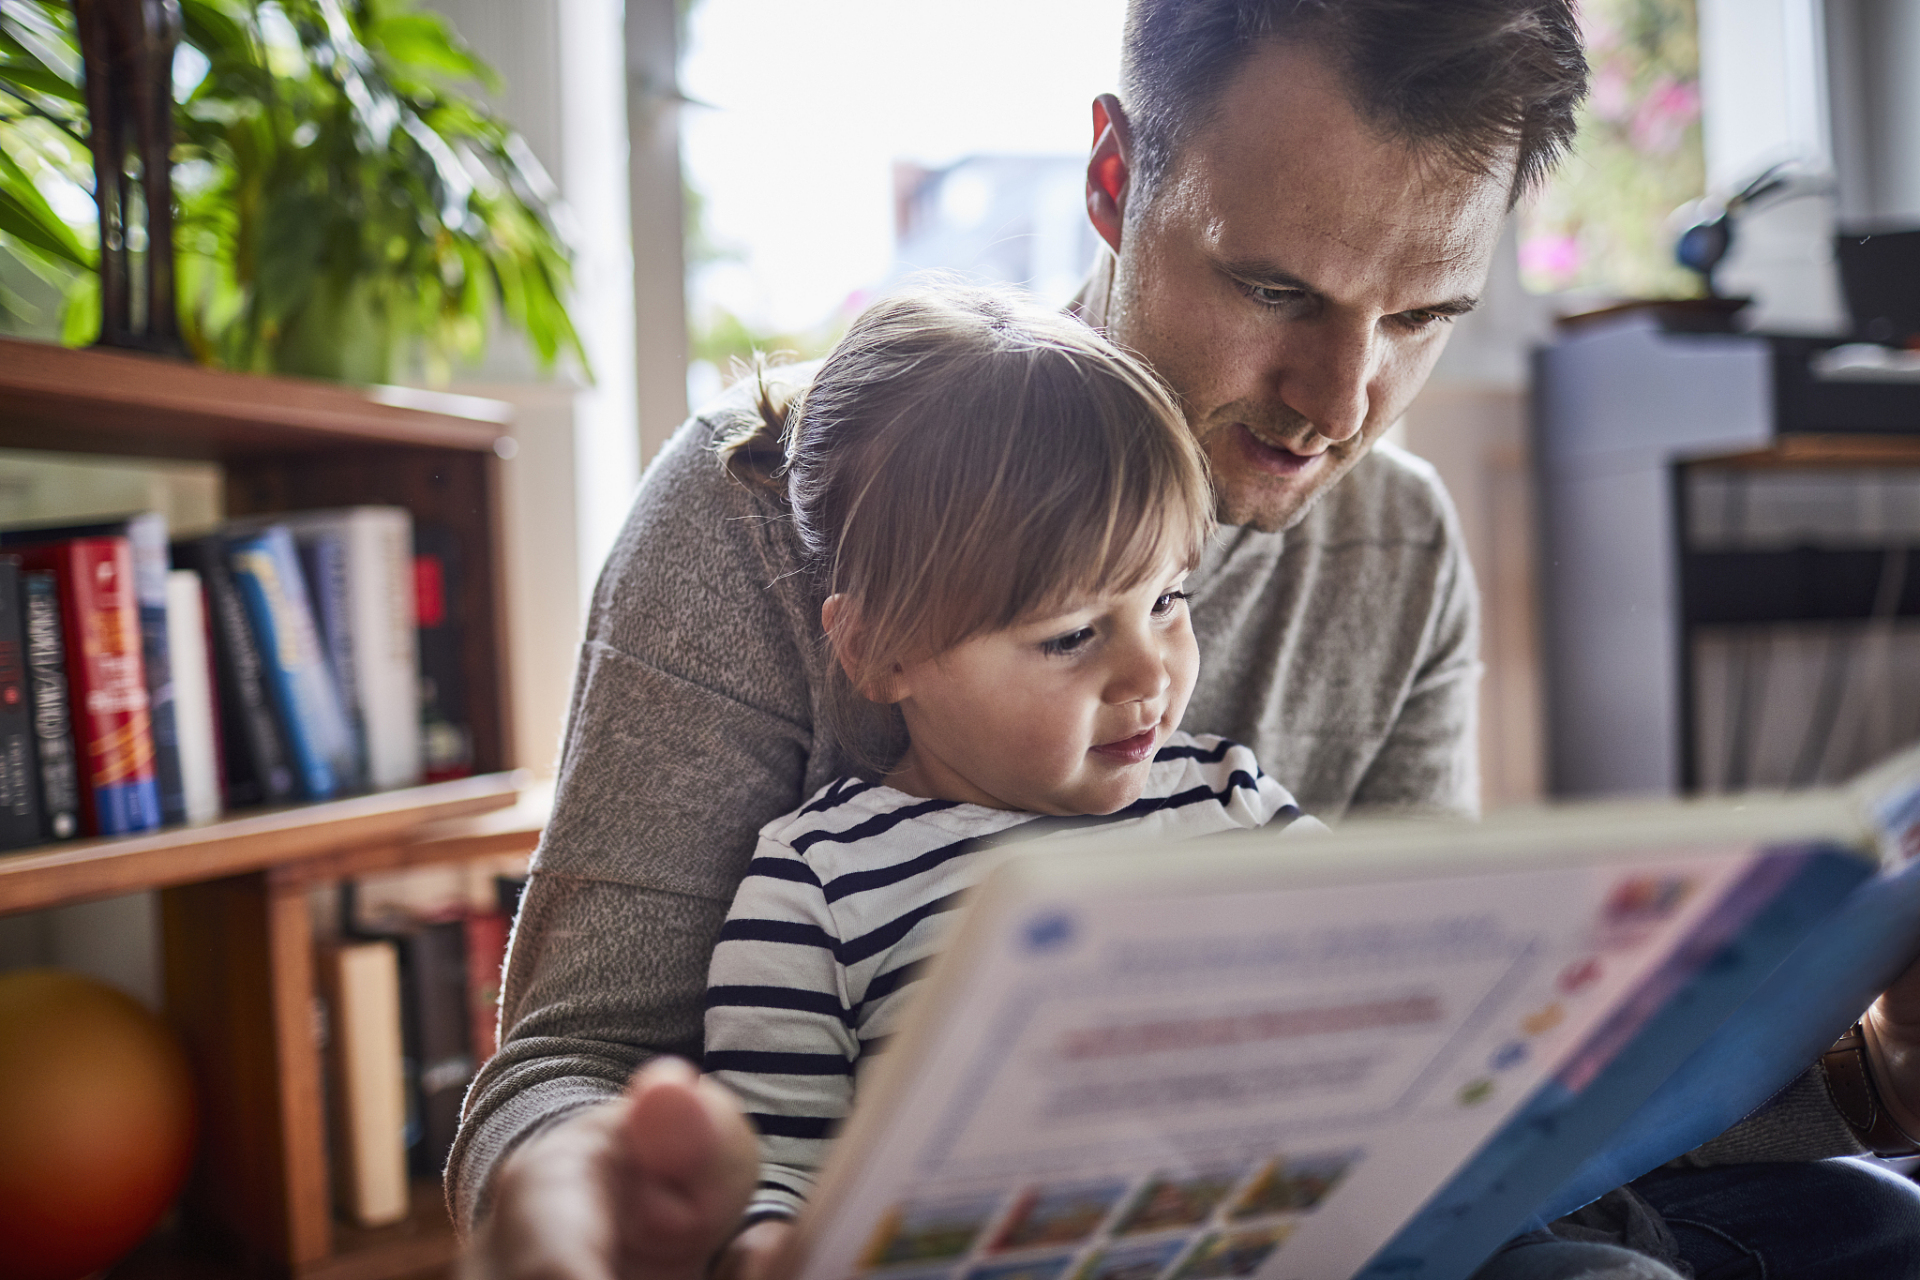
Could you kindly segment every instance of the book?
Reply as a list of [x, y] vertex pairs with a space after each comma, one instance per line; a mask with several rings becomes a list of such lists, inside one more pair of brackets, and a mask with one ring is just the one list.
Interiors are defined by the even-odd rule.
[[354, 775], [346, 789], [359, 790], [366, 787], [365, 727], [355, 699], [353, 640], [348, 621], [346, 550], [342, 538], [329, 532], [310, 539], [296, 539], [296, 548], [309, 594], [308, 600], [322, 653], [334, 678], [354, 742]]
[[163, 823], [178, 823], [187, 819], [179, 760], [167, 614], [166, 577], [169, 570], [167, 519], [161, 512], [151, 511], [81, 524], [32, 525], [0, 530], [0, 547], [25, 547], [85, 537], [126, 537], [133, 559], [133, 579], [139, 613], [143, 674], [148, 694], [149, 727], [152, 739], [154, 775]]
[[403, 1070], [402, 1021], [398, 953], [390, 941], [366, 940], [334, 943], [321, 948], [321, 979], [328, 1012], [327, 1067], [332, 1096], [329, 1112], [336, 1205], [345, 1216], [362, 1226], [383, 1226], [403, 1220], [409, 1212], [409, 1186], [406, 1153], [407, 1103]]
[[414, 572], [419, 663], [419, 697], [424, 772], [427, 781], [440, 781], [472, 773], [472, 735], [467, 712], [466, 690], [462, 659], [462, 603], [457, 592], [461, 569], [457, 538], [449, 528], [423, 523], [414, 528]]
[[457, 919], [421, 924], [391, 936], [399, 950], [403, 1012], [402, 1021], [411, 1109], [417, 1121], [408, 1152], [408, 1168], [417, 1177], [438, 1177], [443, 1171], [458, 1128], [462, 1101], [477, 1068], [471, 1054], [463, 922]]
[[231, 538], [227, 548], [229, 568], [251, 624], [266, 684], [303, 799], [326, 800], [351, 787], [357, 773], [352, 733], [336, 683], [321, 650], [303, 574], [289, 529], [279, 524]]
[[41, 838], [41, 816], [38, 798], [37, 763], [34, 748], [34, 712], [29, 684], [19, 558], [0, 555], [0, 850], [38, 843]]
[[80, 833], [78, 758], [74, 740], [65, 673], [65, 645], [57, 583], [53, 573], [42, 571], [21, 574], [21, 602], [26, 641], [26, 664], [31, 704], [38, 791], [43, 837], [49, 840], [71, 839]]
[[167, 616], [184, 812], [183, 821], [196, 824], [216, 820], [222, 811], [222, 763], [204, 592], [198, 574], [189, 569], [170, 570], [167, 580]]
[[225, 797], [227, 807], [286, 801], [295, 797], [297, 786], [282, 730], [271, 707], [261, 656], [246, 609], [228, 567], [225, 537], [216, 533], [173, 545], [173, 561], [177, 568], [189, 569], [199, 574], [207, 605], [224, 767]]
[[1258, 831], [1166, 846], [1090, 836], [1009, 853], [976, 890], [887, 1051], [861, 1077], [859, 1099], [822, 1174], [781, 1275], [806, 1280], [1009, 1274], [1187, 1280], [1226, 1275], [1464, 1279], [1510, 1236], [1564, 1213], [1712, 1138], [1798, 1077], [1920, 947], [1920, 751], [1844, 790], [1692, 803], [1584, 805], [1467, 825], [1354, 823], [1331, 835], [1283, 844]]
[[477, 1070], [497, 1052], [499, 1011], [504, 968], [511, 928], [511, 916], [499, 911], [471, 913], [464, 918], [464, 936], [467, 976], [468, 1016], [473, 1061]]
[[77, 755], [80, 823], [84, 834], [113, 835], [149, 830], [161, 824], [132, 550], [126, 536], [80, 538], [18, 549], [24, 568], [54, 573], [60, 599], [68, 701]]
[[310, 576], [322, 638], [357, 733], [368, 784], [376, 790], [411, 785], [421, 781], [420, 653], [416, 630], [412, 516], [404, 507], [363, 506], [334, 510], [295, 512], [280, 518], [292, 532]]

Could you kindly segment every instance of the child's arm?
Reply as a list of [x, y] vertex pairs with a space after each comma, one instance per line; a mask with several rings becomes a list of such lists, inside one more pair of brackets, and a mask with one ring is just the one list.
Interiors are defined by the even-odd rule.
[[856, 1029], [859, 1007], [837, 955], [841, 945], [832, 911], [808, 864], [777, 839], [764, 836], [723, 928], [712, 959], [707, 1003], [705, 1066], [738, 1095], [760, 1138], [763, 1171], [744, 1221], [792, 1217], [805, 1201], [837, 1127], [852, 1104], [854, 1066], [861, 1050]]

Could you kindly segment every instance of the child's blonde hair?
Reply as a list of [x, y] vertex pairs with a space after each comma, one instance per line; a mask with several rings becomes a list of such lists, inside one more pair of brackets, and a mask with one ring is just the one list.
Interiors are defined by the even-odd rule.
[[[781, 412], [763, 375], [761, 418], [721, 444], [728, 468], [743, 479], [784, 487], [807, 562], [822, 598], [841, 593], [851, 604], [834, 622], [828, 711], [842, 745], [857, 756], [876, 709], [867, 697], [898, 664], [929, 658], [975, 636], [1069, 603], [1082, 593], [1137, 587], [1169, 553], [1193, 565], [1213, 531], [1213, 502], [1203, 459], [1172, 396], [1144, 366], [1078, 321], [1038, 306], [1003, 288], [925, 286], [878, 302], [859, 317], [796, 401]], [[861, 760], [878, 771], [889, 761]]]

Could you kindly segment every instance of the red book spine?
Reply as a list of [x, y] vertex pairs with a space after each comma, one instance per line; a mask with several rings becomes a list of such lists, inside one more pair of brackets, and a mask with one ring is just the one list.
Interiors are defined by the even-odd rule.
[[89, 834], [111, 835], [150, 829], [161, 825], [149, 704], [145, 680], [140, 623], [130, 543], [125, 537], [94, 537], [21, 550], [22, 560], [31, 568], [52, 570], [58, 579], [66, 638], [68, 685], [74, 735], [78, 750], [83, 829]]
[[505, 914], [496, 912], [470, 914], [464, 919], [469, 1003], [469, 1023], [475, 1069], [484, 1065], [497, 1050], [498, 1005], [511, 921]]

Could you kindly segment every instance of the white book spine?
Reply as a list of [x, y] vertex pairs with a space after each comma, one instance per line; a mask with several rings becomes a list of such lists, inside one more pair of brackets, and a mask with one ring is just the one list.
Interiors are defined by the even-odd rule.
[[336, 1179], [341, 1209], [362, 1226], [386, 1225], [406, 1218], [410, 1206], [405, 1143], [406, 1111], [398, 961], [395, 946], [384, 940], [340, 945], [327, 959], [333, 968], [328, 985], [333, 1002], [329, 1023], [336, 1094], [335, 1130], [338, 1141]]
[[342, 537], [346, 547], [348, 604], [357, 717], [364, 730], [368, 783], [377, 790], [418, 784], [423, 771], [418, 674], [419, 664], [412, 562], [412, 520], [406, 508], [386, 506], [365, 506], [333, 511], [298, 513], [283, 517], [298, 539], [305, 540], [322, 531]]
[[417, 784], [423, 771], [418, 675], [419, 663], [412, 564], [412, 530], [410, 514], [400, 508], [358, 511], [349, 541], [349, 567], [352, 608], [357, 658], [362, 717], [367, 727], [369, 776], [376, 789]]
[[222, 814], [222, 800], [214, 684], [207, 641], [203, 589], [198, 572], [176, 569], [167, 575], [167, 630], [171, 658], [177, 737], [187, 822], [197, 824], [213, 821]]

